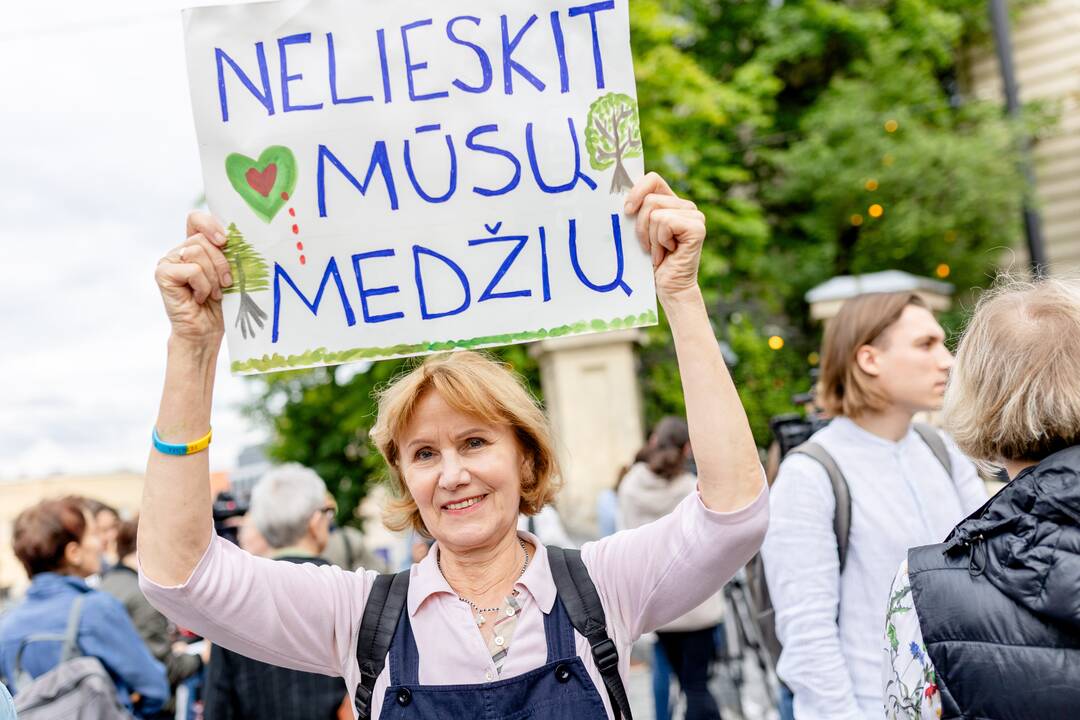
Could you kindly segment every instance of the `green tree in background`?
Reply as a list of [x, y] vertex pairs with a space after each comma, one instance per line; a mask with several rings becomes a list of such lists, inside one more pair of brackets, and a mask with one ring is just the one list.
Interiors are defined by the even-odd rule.
[[[768, 11], [768, 2], [713, 3], [636, 0], [631, 5], [631, 36], [646, 166], [661, 173], [678, 193], [695, 201], [707, 218], [709, 232], [700, 267], [701, 283], [719, 338], [726, 338], [730, 313], [761, 293], [747, 281], [761, 272], [746, 273], [764, 261], [769, 241], [769, 227], [763, 206], [753, 195], [754, 175], [745, 148], [751, 139], [771, 132], [776, 96], [782, 86], [765, 65], [753, 59], [743, 44], [751, 37], [748, 29]], [[665, 317], [658, 326], [648, 330], [648, 342], [640, 351], [647, 425], [652, 425], [666, 414], [683, 414], [684, 406], [678, 371]], [[745, 365], [736, 365], [734, 373], [741, 388], [745, 377]]]
[[758, 54], [788, 79], [776, 119], [783, 142], [760, 147], [758, 169], [760, 198], [773, 220], [772, 245], [778, 271], [792, 284], [783, 314], [797, 318], [805, 290], [832, 275], [897, 268], [920, 275], [946, 278], [961, 290], [984, 283], [1002, 248], [1012, 247], [1019, 235], [1019, 204], [1023, 186], [1017, 170], [1016, 133], [1001, 117], [1000, 108], [965, 98], [957, 87], [955, 60], [964, 40], [979, 32], [986, 4], [976, 1], [899, 0], [864, 7], [818, 0], [787, 5], [772, 17], [763, 34], [770, 39]]
[[[804, 297], [807, 290], [834, 275], [898, 268], [923, 276], [947, 278], [962, 292], [987, 282], [1004, 249], [1014, 246], [1019, 236], [1019, 203], [1023, 186], [1017, 169], [1017, 131], [1001, 118], [1001, 108], [965, 97], [958, 81], [957, 59], [967, 45], [984, 39], [987, 9], [983, 0], [884, 0], [867, 4], [834, 0], [742, 1], [690, 0], [651, 6], [680, 18], [672, 45], [728, 92], [739, 91], [745, 113], [716, 117], [691, 136], [702, 157], [685, 165], [687, 180], [678, 187], [701, 205], [711, 221], [703, 268], [717, 330], [740, 362], [732, 369], [759, 444], [768, 442], [767, 417], [792, 410], [790, 396], [809, 387], [808, 372], [820, 339], [820, 328], [810, 322]], [[661, 331], [657, 348], [647, 348], [646, 396], [650, 419], [682, 409], [676, 374]], [[635, 43], [647, 164], [664, 172], [681, 169], [656, 148], [666, 148], [665, 116], [645, 116], [652, 103], [642, 90], [639, 46]], [[698, 178], [707, 178], [712, 190], [698, 187]]]
[[[702, 257], [701, 280], [718, 338], [734, 360], [733, 373], [759, 445], [768, 444], [768, 417], [793, 410], [790, 395], [807, 389], [821, 330], [809, 321], [804, 292], [834, 275], [896, 268], [953, 282], [961, 292], [986, 283], [1005, 248], [1013, 247], [1019, 238], [1018, 206], [1023, 185], [1016, 167], [1017, 131], [1002, 119], [1000, 108], [965, 96], [956, 63], [965, 48], [986, 38], [985, 0], [633, 0], [629, 9], [645, 167], [662, 173], [678, 193], [695, 201], [707, 217], [709, 234]], [[371, 391], [398, 372], [402, 362], [391, 360], [338, 384], [334, 370], [282, 374], [265, 379], [259, 414], [274, 428], [273, 457], [310, 464], [329, 481], [345, 518], [382, 471], [365, 433], [375, 417]], [[664, 317], [639, 353], [647, 423], [684, 410], [678, 372]], [[522, 347], [499, 350], [539, 390], [535, 364]], [[1029, 126], [1038, 129], [1047, 121], [1040, 115]]]

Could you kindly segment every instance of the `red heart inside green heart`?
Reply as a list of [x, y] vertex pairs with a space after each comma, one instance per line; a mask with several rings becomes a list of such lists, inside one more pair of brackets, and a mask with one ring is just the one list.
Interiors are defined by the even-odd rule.
[[269, 223], [294, 192], [297, 176], [295, 157], [290, 149], [284, 146], [271, 146], [262, 151], [257, 160], [239, 153], [233, 153], [227, 156], [225, 163], [226, 173], [232, 186], [259, 218]]
[[245, 175], [248, 185], [264, 197], [268, 197], [273, 187], [277, 173], [277, 168], [276, 164], [271, 163], [261, 173], [254, 168], [248, 169]]

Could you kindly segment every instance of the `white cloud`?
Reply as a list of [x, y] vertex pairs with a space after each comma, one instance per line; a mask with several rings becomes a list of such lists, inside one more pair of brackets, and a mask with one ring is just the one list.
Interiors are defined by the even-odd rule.
[[[183, 216], [203, 189], [187, 86], [180, 9], [189, 2], [64, 2], [18, 3], [6, 8], [0, 50], [4, 167], [0, 172], [0, 410], [0, 478], [59, 472], [138, 470], [144, 465], [161, 387], [167, 326], [152, 277], [155, 260], [183, 239]], [[213, 424], [216, 432], [210, 460], [215, 469], [231, 468], [241, 446], [262, 437], [238, 412], [238, 405], [252, 392], [247, 382], [228, 375], [224, 356], [219, 369]]]

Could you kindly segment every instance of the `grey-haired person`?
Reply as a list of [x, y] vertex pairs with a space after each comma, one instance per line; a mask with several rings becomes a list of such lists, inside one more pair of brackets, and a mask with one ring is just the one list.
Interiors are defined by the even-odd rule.
[[1080, 353], [1080, 282], [1050, 278], [1036, 283], [1006, 282], [982, 296], [961, 340], [945, 397], [944, 421], [961, 449], [988, 467], [1004, 467], [1012, 482], [954, 528], [943, 543], [910, 549], [890, 592], [883, 647], [882, 686], [888, 720], [932, 720], [958, 718], [1017, 720], [1076, 717], [1080, 704]]
[[[265, 717], [280, 720], [335, 720], [348, 692], [341, 678], [289, 669], [262, 662], [215, 644], [212, 651], [204, 696], [204, 713], [207, 720], [258, 720]], [[267, 545], [267, 557], [280, 562], [311, 565], [317, 567], [330, 565], [322, 555], [327, 543], [334, 506], [328, 498], [325, 482], [316, 472], [297, 463], [288, 463], [271, 470], [261, 477], [252, 490], [247, 519]]]

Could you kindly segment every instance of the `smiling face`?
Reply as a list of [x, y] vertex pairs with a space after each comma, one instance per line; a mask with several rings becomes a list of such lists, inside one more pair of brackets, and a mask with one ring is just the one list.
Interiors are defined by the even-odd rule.
[[889, 403], [911, 413], [941, 408], [949, 371], [953, 364], [953, 357], [944, 344], [945, 333], [929, 310], [909, 304], [903, 311], [899, 319], [889, 327], [875, 343], [861, 347], [856, 357], [860, 367], [873, 378]]
[[400, 449], [399, 470], [429, 533], [443, 546], [458, 553], [493, 546], [515, 530], [521, 501], [521, 487], [524, 456], [513, 429], [507, 424], [494, 424], [456, 410], [435, 391], [427, 391], [417, 403], [411, 419], [396, 441]]

